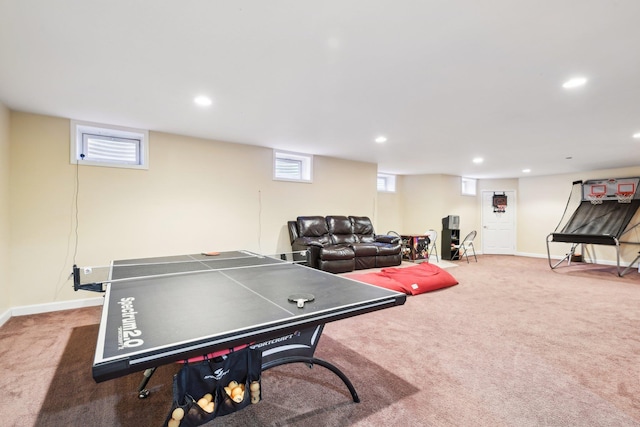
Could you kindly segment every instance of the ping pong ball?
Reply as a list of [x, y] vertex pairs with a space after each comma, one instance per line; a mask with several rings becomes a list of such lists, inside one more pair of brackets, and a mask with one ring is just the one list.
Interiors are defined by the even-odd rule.
[[203, 399], [205, 399], [209, 402], [210, 402], [214, 399], [213, 398], [212, 394], [208, 393], [203, 396]]
[[210, 402], [206, 405], [207, 406], [203, 408], [206, 412], [211, 413], [214, 411], [214, 402]]
[[235, 381], [231, 381], [228, 385], [228, 387], [232, 390], [237, 387], [238, 387], [238, 383]]
[[260, 385], [257, 381], [253, 381], [250, 385], [250, 390], [252, 391], [256, 391], [260, 389]]
[[237, 403], [241, 403], [244, 399], [243, 393], [241, 393], [232, 398], [233, 401]]
[[231, 393], [231, 397], [234, 398], [239, 395], [243, 394], [244, 391], [243, 391], [241, 387], [238, 386], [233, 389], [232, 389]]
[[175, 419], [176, 418], [173, 418], [169, 420], [167, 424], [168, 427], [179, 427], [180, 423], [180, 421]]
[[259, 395], [254, 396], [253, 394], [251, 397], [251, 403], [254, 404], [258, 403], [260, 400], [260, 399]]
[[209, 401], [208, 401], [204, 398], [202, 398], [198, 400], [197, 404], [203, 409], [208, 405]]
[[172, 419], [179, 421], [184, 417], [184, 409], [179, 407], [172, 412]]
[[228, 387], [224, 387], [224, 389], [227, 395], [231, 396], [231, 388]]

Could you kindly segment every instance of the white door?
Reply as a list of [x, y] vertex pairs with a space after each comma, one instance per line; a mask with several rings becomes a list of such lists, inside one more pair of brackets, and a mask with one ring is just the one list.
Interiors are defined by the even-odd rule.
[[[511, 255], [515, 254], [516, 243], [515, 236], [516, 200], [515, 191], [482, 191], [482, 252], [485, 254], [504, 254]], [[497, 212], [493, 205], [493, 198], [494, 194], [504, 194], [507, 198], [507, 203], [504, 212]]]

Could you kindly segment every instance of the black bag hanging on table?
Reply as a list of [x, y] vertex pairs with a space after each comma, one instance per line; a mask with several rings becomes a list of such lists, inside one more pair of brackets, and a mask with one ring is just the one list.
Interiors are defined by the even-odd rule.
[[[173, 403], [164, 425], [170, 427], [195, 427], [206, 423], [217, 417], [230, 414], [246, 407], [261, 400], [261, 385], [260, 381], [262, 360], [262, 352], [256, 349], [246, 348], [214, 359], [206, 359], [200, 362], [192, 363], [186, 363], [174, 377], [173, 384]], [[245, 389], [241, 394], [237, 391], [232, 395], [233, 390], [228, 386], [237, 384], [240, 389]]]

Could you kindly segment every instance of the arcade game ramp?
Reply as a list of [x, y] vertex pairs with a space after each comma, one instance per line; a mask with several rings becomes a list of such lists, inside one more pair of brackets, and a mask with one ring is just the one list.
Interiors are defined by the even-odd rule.
[[559, 233], [552, 233], [554, 241], [585, 243], [610, 244], [615, 245], [614, 238], [619, 239], [635, 214], [640, 204], [640, 199], [633, 200], [629, 203], [619, 203], [615, 200], [605, 200], [600, 204], [593, 204], [589, 201], [583, 201], [567, 223]]
[[[624, 242], [620, 240], [623, 235], [640, 224], [629, 226], [640, 206], [640, 194], [638, 194], [638, 185], [640, 178], [629, 178], [607, 179], [574, 182], [574, 190], [579, 186], [580, 201], [578, 206], [566, 222], [564, 221], [567, 211], [555, 231], [547, 236], [547, 248], [549, 263], [552, 269], [556, 268], [566, 259], [569, 264], [578, 244], [612, 245], [616, 247], [616, 254], [618, 270], [618, 275], [622, 276], [640, 256], [635, 259], [624, 271], [620, 273], [620, 244], [626, 243], [633, 244], [640, 244], [636, 242]], [[552, 266], [549, 246], [550, 242], [572, 243], [570, 252], [556, 264]], [[567, 206], [571, 205], [572, 200], [578, 192], [573, 191]]]

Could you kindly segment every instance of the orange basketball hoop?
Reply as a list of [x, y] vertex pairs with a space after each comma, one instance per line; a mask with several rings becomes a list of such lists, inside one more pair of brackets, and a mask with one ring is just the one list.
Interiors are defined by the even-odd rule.
[[617, 192], [619, 193], [615, 193], [615, 195], [619, 203], [631, 203], [634, 193], [632, 192]]
[[587, 195], [587, 198], [591, 203], [593, 205], [603, 204], [603, 199], [606, 193], [591, 193]]

